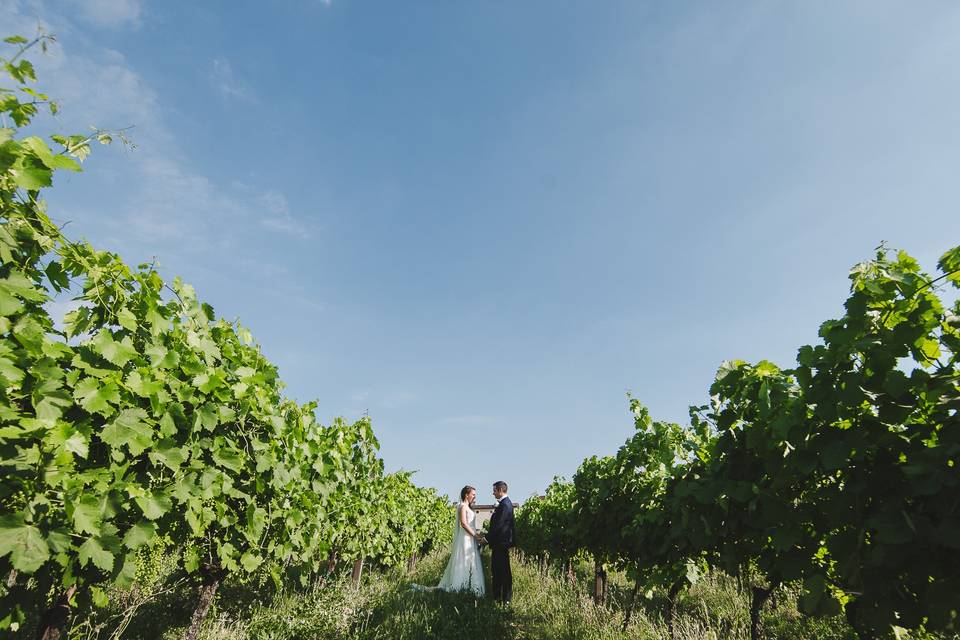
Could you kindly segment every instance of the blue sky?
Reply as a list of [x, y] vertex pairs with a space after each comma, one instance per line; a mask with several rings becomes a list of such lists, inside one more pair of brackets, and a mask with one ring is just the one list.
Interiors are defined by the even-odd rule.
[[454, 495], [465, 482], [485, 489], [503, 478], [517, 501], [544, 488], [555, 474], [570, 476], [585, 456], [613, 452], [633, 430], [625, 395], [631, 390], [659, 418], [684, 421], [688, 404], [701, 404], [721, 360], [767, 358], [789, 366], [799, 345], [813, 341], [820, 321], [840, 314], [850, 268], [883, 240], [908, 250], [932, 270], [940, 253], [960, 241], [960, 72], [960, 6], [952, 2], [739, 2], [543, 1], [505, 2], [290, 0], [276, 2], [0, 1], [3, 32], [33, 33], [38, 17], [59, 40], [40, 65], [41, 86], [62, 100], [63, 114], [47, 126], [58, 131], [131, 126], [137, 150], [97, 149], [80, 175], [61, 177], [49, 195], [51, 214], [71, 232], [137, 262], [157, 257], [166, 276], [181, 275], [222, 315], [248, 325], [298, 400], [319, 399], [319, 417], [372, 415], [388, 468], [417, 469], [418, 481]]

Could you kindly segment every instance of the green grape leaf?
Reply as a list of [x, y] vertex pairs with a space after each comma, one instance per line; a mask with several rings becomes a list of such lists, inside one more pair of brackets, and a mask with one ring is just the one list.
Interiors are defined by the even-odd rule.
[[203, 393], [208, 394], [224, 385], [224, 380], [222, 376], [219, 372], [214, 371], [214, 372], [202, 374], [194, 378], [193, 383], [196, 387], [200, 389]]
[[44, 290], [40, 287], [30, 278], [22, 272], [13, 268], [5, 278], [0, 278], [0, 290], [23, 300], [38, 302], [42, 302], [47, 301], [48, 297]]
[[163, 516], [172, 506], [172, 502], [169, 496], [164, 493], [154, 491], [144, 496], [139, 496], [134, 499], [141, 509], [145, 517], [151, 520], [155, 520]]
[[13, 328], [13, 335], [22, 346], [32, 355], [41, 355], [43, 343], [46, 337], [46, 333], [42, 325], [33, 316], [27, 315], [23, 315], [16, 323]]
[[899, 398], [910, 390], [910, 382], [904, 373], [898, 370], [892, 370], [887, 373], [883, 385], [883, 389], [894, 398]]
[[235, 410], [228, 406], [220, 405], [218, 409], [219, 415], [219, 424], [225, 424], [230, 423], [235, 421], [237, 415]]
[[[152, 463], [156, 465], [162, 464], [173, 471], [177, 471], [187, 458], [187, 453], [183, 448], [177, 447], [173, 440], [168, 438], [161, 441], [155, 445], [148, 455]], [[165, 413], [165, 418], [169, 417]]]
[[101, 515], [100, 502], [94, 495], [86, 494], [80, 498], [80, 501], [73, 504], [73, 522], [76, 531], [92, 534], [98, 534], [100, 531], [100, 525]]
[[91, 316], [90, 307], [82, 306], [66, 313], [63, 320], [64, 327], [67, 335], [73, 337], [85, 332], [90, 328]]
[[49, 281], [56, 291], [62, 291], [70, 287], [69, 275], [65, 272], [61, 263], [55, 260], [51, 260], [44, 269], [44, 273], [46, 274]]
[[90, 537], [78, 548], [78, 555], [81, 565], [84, 566], [92, 561], [94, 565], [104, 571], [108, 572], [112, 570], [114, 562], [114, 554], [103, 548], [99, 539], [95, 537]]
[[942, 273], [947, 276], [947, 280], [960, 288], [960, 245], [949, 250], [939, 258], [938, 265]]
[[113, 405], [120, 403], [119, 389], [116, 384], [111, 381], [105, 382], [92, 377], [87, 377], [80, 381], [74, 388], [74, 396], [85, 410], [91, 413], [98, 413], [107, 418], [115, 412]]
[[840, 604], [832, 594], [823, 575], [812, 575], [804, 580], [803, 591], [798, 601], [798, 608], [805, 614], [818, 616], [835, 616], [841, 612]]
[[146, 313], [146, 321], [150, 326], [152, 335], [160, 335], [169, 328], [170, 322], [161, 312], [158, 308], [151, 306]]
[[131, 331], [136, 331], [138, 324], [136, 316], [127, 308], [122, 308], [117, 314], [117, 321], [119, 325]]
[[250, 378], [256, 375], [256, 370], [250, 367], [243, 366], [236, 369], [236, 374], [239, 378], [244, 379]]
[[259, 556], [250, 551], [246, 551], [241, 558], [240, 563], [244, 569], [249, 573], [251, 573], [259, 567], [262, 563], [263, 559]]
[[105, 442], [115, 448], [126, 446], [132, 455], [137, 456], [150, 446], [152, 441], [153, 427], [144, 421], [149, 417], [143, 409], [137, 408], [135, 409], [125, 409], [101, 431], [100, 437]]
[[172, 436], [176, 434], [178, 430], [175, 421], [169, 412], [165, 412], [161, 418], [160, 423], [160, 435], [167, 437]]
[[16, 367], [10, 359], [0, 356], [0, 376], [10, 383], [15, 384], [20, 382], [25, 377], [25, 373], [20, 368]]
[[732, 361], [723, 361], [717, 371], [715, 378], [716, 382], [721, 382], [729, 375], [737, 371], [745, 362], [741, 360], [736, 360]]
[[0, 316], [11, 316], [19, 312], [23, 308], [23, 304], [7, 290], [0, 289]]
[[89, 452], [89, 438], [87, 434], [72, 423], [62, 422], [57, 422], [53, 428], [49, 430], [46, 441], [49, 445], [75, 454], [82, 458], [86, 458]]
[[118, 367], [122, 367], [138, 354], [129, 336], [124, 337], [120, 342], [116, 341], [108, 330], [104, 329], [97, 333], [95, 338], [87, 343], [93, 350], [105, 359]]
[[262, 507], [255, 507], [252, 503], [247, 509], [247, 523], [251, 539], [256, 540], [261, 536], [266, 526], [268, 514]]
[[140, 397], [147, 398], [164, 390], [164, 385], [158, 381], [148, 378], [144, 378], [142, 374], [138, 371], [132, 371], [128, 377], [126, 383], [129, 388]]
[[179, 354], [175, 351], [171, 351], [158, 344], [153, 344], [146, 349], [145, 354], [150, 358], [151, 366], [155, 369], [171, 369], [177, 367], [179, 363]]
[[38, 190], [52, 185], [52, 172], [49, 168], [21, 156], [14, 164], [9, 171], [15, 185], [27, 190]]
[[156, 526], [151, 522], [143, 520], [132, 526], [123, 537], [123, 545], [129, 549], [134, 550], [142, 546], [152, 540], [156, 535]]
[[21, 140], [20, 144], [29, 149], [39, 158], [42, 163], [52, 170], [61, 169], [65, 169], [78, 172], [81, 171], [80, 165], [74, 160], [65, 155], [54, 155], [46, 144], [41, 138], [35, 136], [31, 136]]
[[237, 566], [236, 558], [238, 554], [236, 547], [232, 544], [227, 542], [220, 544], [217, 550], [217, 555], [223, 567], [229, 570], [234, 570]]
[[4, 515], [0, 517], [0, 557], [10, 555], [10, 560], [14, 569], [30, 574], [38, 570], [50, 557], [50, 551], [40, 530], [35, 526], [25, 524], [21, 516]]
[[221, 354], [219, 349], [214, 341], [205, 337], [196, 340], [190, 345], [208, 357], [209, 360], [216, 360], [221, 358]]
[[196, 547], [192, 546], [183, 551], [183, 563], [184, 567], [188, 573], [193, 573], [198, 570], [200, 561], [199, 553]]
[[204, 404], [196, 410], [196, 414], [194, 426], [197, 429], [202, 428], [211, 432], [219, 424], [218, 417], [218, 413], [213, 405], [208, 404]]
[[135, 552], [128, 552], [125, 557], [123, 565], [114, 580], [114, 584], [121, 589], [129, 589], [133, 584], [136, 577], [137, 561]]
[[935, 360], [941, 356], [940, 345], [938, 340], [924, 337], [917, 341], [914, 345], [918, 352], [925, 358], [929, 360]]
[[65, 528], [52, 530], [47, 533], [47, 545], [54, 554], [64, 554], [70, 551], [72, 547], [71, 532]]
[[46, 382], [47, 387], [43, 389], [43, 385], [38, 386], [38, 392], [43, 393], [43, 398], [36, 404], [35, 409], [37, 417], [41, 419], [50, 419], [55, 420], [60, 418], [65, 412], [75, 405], [73, 400], [67, 392], [56, 388], [56, 390], [49, 388], [50, 378]]
[[221, 446], [213, 450], [213, 459], [217, 464], [237, 472], [242, 471], [245, 457], [242, 454], [231, 447]]
[[94, 606], [98, 608], [104, 608], [108, 606], [110, 601], [109, 596], [105, 590], [95, 586], [90, 588], [91, 599]]

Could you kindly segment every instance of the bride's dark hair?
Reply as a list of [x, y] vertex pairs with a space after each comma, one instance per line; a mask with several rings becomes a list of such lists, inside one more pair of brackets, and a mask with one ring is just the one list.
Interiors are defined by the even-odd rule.
[[469, 486], [471, 485], [467, 485], [465, 486], [464, 486], [460, 493], [460, 497], [461, 501], [464, 500], [470, 491], [475, 491], [475, 487]]

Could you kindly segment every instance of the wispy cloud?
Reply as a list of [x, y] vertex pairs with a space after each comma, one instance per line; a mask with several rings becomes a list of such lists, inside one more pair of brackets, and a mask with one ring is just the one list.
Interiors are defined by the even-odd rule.
[[349, 398], [350, 402], [357, 403], [362, 403], [367, 401], [370, 397], [370, 391], [361, 391], [352, 394]]
[[[58, 36], [48, 56], [33, 56], [40, 80], [39, 88], [59, 100], [63, 110], [56, 119], [38, 118], [38, 133], [76, 133], [86, 131], [91, 124], [112, 129], [133, 126], [129, 134], [138, 146], [130, 152], [118, 147], [98, 152], [84, 164], [91, 175], [58, 177], [57, 185], [75, 180], [93, 181], [105, 190], [102, 197], [69, 197], [70, 190], [56, 189], [48, 194], [51, 218], [59, 222], [72, 221], [70, 235], [89, 238], [98, 246], [119, 251], [130, 263], [156, 262], [165, 278], [180, 275], [206, 285], [243, 278], [249, 288], [276, 301], [315, 315], [325, 310], [305, 284], [289, 274], [263, 239], [264, 233], [306, 238], [320, 228], [311, 220], [300, 221], [292, 213], [289, 199], [280, 190], [228, 179], [219, 181], [204, 173], [183, 149], [168, 115], [174, 110], [122, 54], [86, 37], [76, 12], [69, 13], [52, 5], [0, 0], [0, 24], [7, 25], [8, 33], [34, 34], [38, 24], [33, 11], [44, 17], [43, 29]], [[68, 308], [53, 307], [59, 320]]]
[[[97, 169], [105, 178], [117, 180], [111, 199], [123, 202], [121, 215], [107, 216], [100, 211], [89, 211], [79, 201], [58, 202], [54, 193], [49, 196], [57, 206], [50, 211], [55, 219], [82, 220], [89, 222], [106, 222], [111, 237], [122, 241], [122, 246], [147, 243], [154, 248], [162, 247], [167, 240], [175, 240], [180, 251], [196, 237], [213, 215], [221, 211], [235, 213], [242, 206], [232, 202], [205, 177], [192, 170], [178, 149], [175, 137], [165, 123], [158, 95], [128, 63], [124, 56], [115, 50], [86, 44], [69, 20], [48, 9], [43, 12], [49, 21], [43, 28], [54, 34], [67, 34], [51, 47], [50, 55], [35, 57], [42, 88], [62, 105], [53, 128], [60, 133], [84, 132], [91, 125], [112, 129], [133, 127], [129, 134], [137, 143], [138, 149], [122, 159], [122, 167], [116, 163], [116, 154], [105, 154], [95, 159]], [[0, 22], [25, 26], [34, 21], [14, 3], [0, 4]], [[41, 120], [41, 126], [51, 123]]]
[[248, 101], [254, 101], [254, 95], [250, 88], [237, 77], [230, 62], [226, 57], [220, 56], [213, 59], [211, 67], [211, 79], [220, 92], [227, 97]]
[[301, 238], [307, 238], [312, 236], [321, 228], [306, 216], [293, 216], [289, 201], [283, 193], [273, 188], [263, 189], [253, 184], [235, 179], [230, 185], [238, 201], [243, 201], [250, 210], [254, 213], [253, 220], [256, 225], [274, 232], [281, 233]]
[[71, 0], [70, 4], [78, 8], [82, 17], [87, 21], [102, 27], [113, 28], [129, 27], [137, 28], [141, 25], [142, 17], [142, 6], [140, 0]]
[[291, 214], [289, 204], [286, 197], [281, 193], [274, 190], [268, 190], [258, 198], [265, 214], [259, 221], [261, 225], [271, 230], [305, 238], [310, 235], [310, 229], [308, 225], [295, 218]]

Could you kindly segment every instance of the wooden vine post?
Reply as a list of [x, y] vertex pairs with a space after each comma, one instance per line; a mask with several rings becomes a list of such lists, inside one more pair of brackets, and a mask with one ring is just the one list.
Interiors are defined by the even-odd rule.
[[360, 586], [359, 585], [362, 573], [364, 561], [363, 558], [359, 558], [355, 561], [351, 577], [351, 581], [354, 587]]
[[184, 640], [196, 640], [199, 636], [202, 625], [211, 606], [221, 583], [226, 573], [220, 566], [204, 566], [201, 570], [201, 581], [198, 602], [191, 619], [191, 623], [184, 636]]
[[750, 614], [751, 621], [750, 634], [751, 640], [762, 640], [764, 637], [764, 633], [761, 614], [764, 605], [773, 591], [773, 587], [764, 588], [755, 586], [751, 588], [752, 594]]
[[600, 561], [597, 561], [595, 565], [595, 575], [594, 596], [595, 604], [600, 605], [605, 604], [606, 591], [607, 587], [607, 573], [603, 565]]

